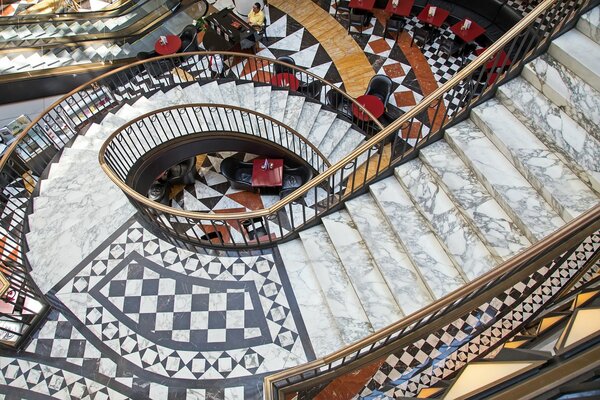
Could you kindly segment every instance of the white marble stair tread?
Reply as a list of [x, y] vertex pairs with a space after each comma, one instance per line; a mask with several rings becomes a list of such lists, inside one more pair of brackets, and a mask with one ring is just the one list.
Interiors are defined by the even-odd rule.
[[440, 298], [450, 292], [463, 286], [466, 281], [445, 251], [418, 211], [395, 177], [393, 176], [372, 184], [369, 188], [373, 197], [415, 266], [419, 269], [420, 273], [426, 280], [427, 284], [435, 298]]
[[85, 149], [98, 151], [103, 143], [105, 139], [94, 138], [96, 137], [81, 136], [83, 137], [78, 137], [71, 147], [71, 148], [76, 149]]
[[240, 106], [247, 109], [251, 110], [255, 110], [255, 100], [254, 95], [255, 97], [254, 87], [253, 83], [242, 83], [237, 85], [237, 90], [239, 101]]
[[313, 270], [301, 240], [297, 239], [277, 245], [297, 302], [309, 337], [317, 358], [330, 354], [344, 346], [341, 336], [327, 303], [316, 276]]
[[559, 158], [554, 152], [550, 150], [516, 118], [513, 114], [495, 99], [491, 99], [477, 107], [471, 112], [471, 118], [504, 155], [527, 179], [542, 195], [547, 202], [557, 211], [565, 221], [571, 220], [594, 206], [599, 200], [597, 195], [574, 174]]
[[322, 222], [352, 284], [373, 328], [377, 330], [386, 327], [402, 318], [403, 314], [391, 291], [368, 250], [363, 239], [357, 229], [347, 211], [341, 210], [323, 217]]
[[255, 110], [260, 113], [264, 114], [269, 115], [270, 111], [271, 91], [271, 86], [254, 86], [254, 96]]
[[274, 119], [278, 121], [283, 120], [287, 103], [288, 91], [284, 90], [272, 90], [270, 96], [270, 106], [268, 115], [270, 115]]
[[583, 79], [596, 90], [600, 91], [600, 64], [598, 61], [598, 54], [600, 54], [600, 45], [588, 37], [577, 29], [572, 29], [552, 41], [548, 51], [551, 55]]
[[561, 159], [574, 170], [580, 178], [587, 182], [598, 191], [600, 191], [600, 141], [588, 133], [563, 111], [522, 78], [518, 77], [501, 86], [498, 91], [498, 97], [510, 111], [514, 113], [527, 128], [552, 149], [563, 155]]
[[66, 230], [62, 229], [63, 224], [55, 225], [44, 224], [44, 230], [36, 230], [28, 233], [29, 249], [27, 256], [32, 269], [31, 274], [42, 293], [46, 293], [63, 278], [77, 265], [128, 220], [134, 215], [135, 209], [131, 204], [127, 203], [117, 210], [107, 214], [103, 212], [103, 204], [112, 200], [99, 196], [94, 203], [96, 207], [86, 208], [86, 224], [80, 224], [82, 216], [77, 216], [75, 225]]
[[308, 136], [306, 139], [318, 148], [321, 142], [325, 137], [331, 126], [336, 119], [337, 114], [321, 108], [314, 123]]
[[583, 33], [588, 37], [593, 40], [597, 43], [600, 43], [600, 7], [597, 6], [587, 12], [580, 17], [577, 24], [577, 29]]
[[344, 343], [349, 344], [361, 339], [374, 331], [342, 264], [338, 257], [325, 228], [321, 224], [299, 233], [314, 272], [317, 278], [342, 337]]
[[299, 118], [301, 114], [306, 97], [294, 95], [288, 95], [286, 108], [282, 122], [286, 125], [295, 130], [298, 123]]
[[329, 129], [324, 137], [321, 141], [318, 146], [319, 150], [328, 158], [335, 148], [338, 143], [343, 139], [345, 135], [351, 127], [351, 123], [340, 118], [336, 118], [331, 125]]
[[187, 98], [189, 103], [207, 103], [207, 100], [204, 94], [204, 89], [198, 84], [194, 84], [186, 87], [182, 90]]
[[321, 104], [310, 101], [305, 101], [303, 105], [301, 113], [298, 118], [298, 122], [296, 126], [296, 131], [307, 139], [315, 122], [321, 108]]
[[[107, 216], [128, 204], [128, 200], [118, 189], [104, 188], [103, 193], [104, 197], [95, 196], [91, 193], [83, 191], [79, 192], [65, 191], [63, 196], [57, 199], [57, 196], [45, 196], [39, 200], [45, 199], [44, 203], [37, 202], [35, 212], [29, 215], [30, 230], [43, 229], [47, 225], [61, 226], [61, 229], [67, 229], [74, 225], [88, 220], [87, 214], [89, 206], [93, 210], [102, 212]], [[98, 199], [105, 199], [110, 198], [109, 202], [102, 204], [93, 204]]]
[[521, 75], [538, 90], [564, 111], [589, 133], [600, 139], [600, 93], [589, 85], [563, 65], [546, 53], [525, 65]]
[[[354, 128], [350, 128], [338, 142], [333, 151], [329, 154], [328, 158], [331, 163], [335, 163], [347, 155], [359, 146], [364, 140], [365, 136], [363, 135]], [[360, 165], [367, 159], [367, 154], [359, 156], [359, 161], [358, 165]]]
[[465, 218], [420, 159], [415, 159], [396, 168], [394, 172], [397, 178], [427, 221], [438, 239], [447, 252], [461, 269], [469, 280], [473, 280], [491, 269], [498, 264], [498, 260], [493, 256], [479, 237], [474, 228], [470, 226]]
[[223, 104], [226, 104], [234, 106], [240, 106], [240, 102], [238, 96], [237, 87], [235, 81], [230, 81], [228, 82], [224, 82], [219, 84], [219, 89], [221, 93], [221, 96], [223, 100]]
[[504, 261], [531, 244], [519, 228], [479, 181], [472, 170], [467, 167], [459, 157], [445, 141], [441, 140], [421, 149], [419, 157], [436, 177], [437, 181], [442, 185], [453, 201], [470, 219], [471, 224], [477, 229], [489, 249]]
[[215, 81], [211, 81], [201, 86], [200, 88], [203, 92], [206, 98], [206, 102], [213, 104], [223, 104], [224, 100], [222, 96], [219, 88], [219, 84]]
[[521, 229], [527, 230], [530, 238], [540, 240], [556, 230], [565, 223], [562, 219], [509, 161], [502, 154], [486, 136], [476, 126], [472, 121], [466, 120], [446, 131], [446, 140], [459, 155], [473, 170], [479, 179], [511, 216], [513, 220], [519, 220]]
[[345, 206], [380, 272], [390, 288], [393, 295], [405, 316], [410, 314], [430, 304], [434, 298], [427, 286], [424, 278], [414, 266], [403, 247], [396, 237], [389, 223], [382, 214], [371, 194], [367, 193], [345, 203]]

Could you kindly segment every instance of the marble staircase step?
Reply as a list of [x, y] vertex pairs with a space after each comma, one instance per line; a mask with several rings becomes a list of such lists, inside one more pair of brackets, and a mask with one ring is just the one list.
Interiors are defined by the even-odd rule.
[[[337, 144], [333, 150], [329, 155], [329, 160], [332, 164], [335, 163], [347, 155], [353, 150], [357, 147], [365, 140], [365, 136], [363, 135], [354, 128], [350, 127], [340, 140], [337, 143]], [[359, 157], [359, 165], [367, 159], [367, 155]]]
[[288, 91], [284, 90], [271, 90], [270, 99], [270, 106], [268, 114], [269, 115], [276, 120], [279, 121], [283, 120], [287, 103], [288, 95]]
[[206, 98], [206, 102], [216, 104], [224, 104], [224, 99], [219, 88], [219, 84], [215, 80], [210, 82], [206, 83], [201, 86], [201, 90], [203, 91]]
[[533, 133], [552, 150], [561, 155], [561, 159], [584, 181], [597, 191], [600, 192], [600, 145], [600, 141], [588, 133], [562, 110], [522, 78], [518, 77], [501, 86], [497, 93], [498, 99]]
[[221, 96], [223, 100], [223, 104], [226, 104], [234, 106], [240, 106], [240, 102], [238, 96], [237, 87], [235, 81], [230, 81], [228, 82], [224, 82], [219, 84], [219, 89], [221, 93]]
[[559, 158], [554, 152], [550, 150], [517, 119], [511, 112], [495, 99], [491, 99], [472, 110], [471, 118], [486, 135], [504, 155], [544, 198], [561, 216], [565, 221], [569, 221], [593, 207], [599, 200], [598, 196], [573, 173]]
[[493, 256], [479, 237], [476, 231], [465, 218], [421, 160], [415, 159], [396, 168], [394, 172], [396, 177], [410, 197], [447, 253], [461, 269], [469, 280], [473, 280], [491, 269], [500, 262]]
[[255, 110], [260, 113], [270, 115], [271, 88], [270, 86], [255, 86], [254, 90], [255, 96], [254, 94]]
[[600, 45], [576, 29], [572, 29], [551, 42], [548, 52], [551, 55], [579, 76], [595, 89], [600, 91], [600, 63], [598, 63], [598, 55], [600, 52]]
[[334, 319], [309, 260], [301, 240], [297, 239], [277, 245], [295, 297], [301, 312], [305, 326], [315, 352], [316, 357], [323, 357], [345, 346]]
[[368, 335], [373, 332], [373, 328], [369, 321], [364, 309], [346, 272], [325, 229], [321, 224], [300, 232], [300, 237], [320, 286], [345, 344], [350, 344]]
[[204, 95], [204, 91], [199, 84], [195, 84], [185, 87], [183, 90], [187, 99], [191, 103], [208, 103], [206, 96]]
[[287, 102], [282, 122], [286, 125], [295, 130], [302, 112], [303, 106], [305, 101], [305, 97], [301, 96], [294, 95], [288, 94]]
[[334, 122], [336, 120], [337, 114], [334, 113], [321, 108], [317, 117], [307, 138], [307, 140], [320, 149], [320, 144], [323, 140], [327, 134], [331, 126]]
[[523, 231], [527, 232], [527, 236], [536, 240], [540, 240], [565, 224], [560, 217], [542, 197], [519, 172], [501, 153], [487, 137], [477, 127], [472, 121], [468, 120], [460, 123], [446, 131], [445, 137], [447, 142], [459, 156], [473, 171], [486, 188]]
[[396, 236], [403, 246], [411, 260], [425, 280], [435, 298], [440, 298], [452, 291], [464, 285], [467, 281], [449, 257], [433, 233], [427, 226], [426, 222], [420, 214], [396, 178], [392, 176], [371, 185], [369, 189], [378, 206], [389, 223]]
[[597, 6], [584, 14], [580, 17], [577, 23], [577, 29], [588, 37], [596, 42], [596, 43], [600, 43], [600, 7]]
[[434, 298], [423, 277], [411, 261], [403, 247], [394, 234], [390, 225], [381, 212], [372, 196], [368, 193], [345, 202], [345, 207], [349, 214], [382, 276], [389, 287], [392, 294], [404, 315], [408, 315], [430, 304]]
[[420, 150], [419, 157], [436, 177], [436, 181], [442, 186], [453, 202], [470, 219], [470, 223], [475, 227], [492, 253], [504, 260], [508, 259], [523, 249], [528, 247], [532, 244], [519, 228], [479, 181], [474, 172], [464, 164], [460, 158], [444, 140], [440, 140]]
[[345, 135], [351, 127], [351, 123], [340, 118], [336, 118], [331, 125], [329, 129], [323, 139], [318, 145], [319, 149], [328, 159], [331, 154], [339, 142], [343, 139]]
[[401, 319], [403, 315], [400, 308], [366, 246], [364, 241], [347, 211], [343, 210], [323, 217], [322, 222], [351, 282], [372, 326], [376, 330], [383, 328]]
[[533, 86], [564, 111], [574, 120], [589, 133], [600, 139], [600, 92], [594, 89], [563, 65], [548, 54], [544, 54], [525, 65], [521, 75]]
[[321, 108], [321, 104], [310, 101], [306, 101], [303, 105], [301, 114], [298, 118], [298, 122], [296, 126], [297, 132], [301, 134], [304, 138], [308, 138], [315, 122], [319, 114]]
[[240, 106], [247, 109], [251, 110], [255, 110], [255, 98], [254, 85], [251, 83], [242, 83], [237, 85], [237, 90]]

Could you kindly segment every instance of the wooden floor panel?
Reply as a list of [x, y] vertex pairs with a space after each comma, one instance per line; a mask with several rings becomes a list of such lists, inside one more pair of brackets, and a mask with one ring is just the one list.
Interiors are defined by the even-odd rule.
[[297, 0], [293, 1], [279, 0], [271, 0], [270, 4], [278, 8], [292, 17], [307, 29], [320, 43], [331, 58], [341, 77], [347, 93], [354, 97], [364, 94], [370, 79], [374, 74], [372, 66], [362, 50], [347, 32], [345, 28], [327, 12], [309, 0]]

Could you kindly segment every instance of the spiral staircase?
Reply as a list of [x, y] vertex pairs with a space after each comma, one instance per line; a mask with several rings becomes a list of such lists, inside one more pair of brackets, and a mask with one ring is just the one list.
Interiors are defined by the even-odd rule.
[[[550, 235], [568, 222], [596, 207], [600, 201], [600, 113], [600, 74], [594, 55], [599, 54], [600, 24], [597, 7], [581, 18], [576, 28], [553, 41], [547, 53], [525, 65], [522, 74], [499, 88], [496, 97], [473, 108], [469, 118], [446, 130], [443, 138], [420, 149], [417, 157], [394, 168], [393, 173], [323, 217], [320, 222], [299, 232], [300, 237], [277, 245], [317, 357], [321, 357], [353, 343], [446, 296]], [[98, 151], [109, 136], [131, 120], [163, 108], [189, 104], [214, 104], [247, 108], [281, 121], [314, 145], [332, 165], [363, 144], [365, 137], [346, 115], [325, 104], [325, 98], [309, 98], [297, 92], [260, 83], [225, 79], [217, 81], [194, 77], [197, 82], [173, 85], [145, 96], [128, 98], [125, 94], [149, 82], [161, 86], [160, 79], [149, 75], [136, 82], [138, 76], [115, 88], [109, 103], [115, 106], [74, 138], [40, 179], [31, 210], [27, 216], [26, 253], [33, 278], [42, 293], [46, 293], [87, 255], [137, 212], [130, 200], [107, 176], [98, 163]], [[206, 55], [192, 55], [181, 67], [206, 63]], [[18, 204], [23, 188], [16, 184], [5, 188]], [[357, 159], [358, 168], [370, 160], [365, 155]], [[148, 140], [158, 132], [147, 130]]]

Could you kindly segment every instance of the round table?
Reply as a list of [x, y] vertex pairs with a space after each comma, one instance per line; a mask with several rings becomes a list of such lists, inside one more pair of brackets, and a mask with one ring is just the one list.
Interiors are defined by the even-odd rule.
[[[356, 101], [368, 110], [376, 119], [382, 116], [385, 110], [384, 106], [382, 102], [377, 96], [371, 95], [363, 95], [356, 98]], [[370, 119], [369, 115], [364, 112], [358, 108], [356, 104], [353, 104], [352, 109], [354, 116], [363, 121], [367, 121]]]
[[168, 55], [176, 53], [181, 47], [182, 42], [179, 36], [175, 35], [166, 35], [167, 43], [163, 45], [160, 41], [160, 38], [156, 40], [155, 47], [155, 51], [160, 55]]
[[300, 82], [293, 73], [279, 73], [271, 77], [271, 82], [274, 86], [285, 87], [295, 91], [300, 87]]

